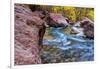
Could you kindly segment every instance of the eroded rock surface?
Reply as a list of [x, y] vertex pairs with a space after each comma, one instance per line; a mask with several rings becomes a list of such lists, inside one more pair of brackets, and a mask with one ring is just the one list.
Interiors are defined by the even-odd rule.
[[14, 46], [15, 52], [15, 65], [32, 64], [37, 64], [41, 63], [41, 59], [39, 54], [40, 52], [39, 48], [40, 49], [39, 45], [38, 41], [39, 43], [39, 36], [38, 38], [39, 34], [39, 29], [43, 28], [42, 27], [41, 24], [42, 26], [43, 22], [39, 17], [33, 16], [33, 14], [29, 8], [28, 5], [25, 5], [15, 4], [15, 11], [14, 9], [15, 13], [15, 34], [14, 32], [15, 36], [14, 38], [15, 40], [15, 44], [14, 42], [15, 46], [14, 44], [15, 48]]

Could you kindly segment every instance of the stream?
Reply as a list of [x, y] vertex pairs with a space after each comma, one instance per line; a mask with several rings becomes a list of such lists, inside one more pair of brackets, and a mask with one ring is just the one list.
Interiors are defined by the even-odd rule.
[[[57, 52], [61, 55], [59, 55], [61, 58], [61, 60], [64, 59], [63, 62], [67, 62], [66, 61], [66, 59], [74, 58], [76, 60], [71, 60], [67, 61], [68, 62], [73, 61], [71, 62], [76, 61], [93, 61], [94, 59], [94, 40], [92, 40], [86, 39], [80, 36], [78, 36], [66, 34], [61, 30], [64, 28], [51, 28], [51, 33], [53, 37], [53, 39], [52, 40], [46, 39], [43, 40], [43, 45], [50, 46], [48, 47], [53, 47], [58, 49]], [[47, 54], [49, 55], [52, 53]], [[46, 57], [43, 58], [46, 59]], [[51, 60], [53, 60], [52, 58]], [[57, 62], [56, 60], [55, 62]], [[50, 62], [50, 59], [49, 60]]]

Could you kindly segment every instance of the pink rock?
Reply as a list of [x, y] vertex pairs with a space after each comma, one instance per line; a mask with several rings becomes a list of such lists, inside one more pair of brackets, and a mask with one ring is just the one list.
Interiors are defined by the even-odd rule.
[[[15, 30], [14, 34], [15, 38], [14, 36], [15, 41], [14, 43], [15, 55], [14, 57], [15, 65], [23, 65], [34, 64], [38, 64], [42, 63], [40, 54], [42, 46], [42, 40], [45, 32], [45, 28], [46, 28], [45, 24], [47, 24], [51, 26], [55, 26], [54, 25], [58, 26], [62, 25], [60, 26], [66, 26], [67, 24], [66, 18], [65, 18], [60, 14], [54, 14], [52, 13], [48, 15], [48, 19], [47, 17], [46, 19], [42, 19], [43, 17], [45, 18], [46, 16], [47, 15], [44, 15], [40, 12], [42, 11], [36, 11], [32, 12], [29, 5], [21, 4], [15, 4], [15, 10], [14, 8], [15, 13], [14, 11], [15, 15], [15, 28], [14, 32]], [[52, 22], [49, 22], [49, 18], [48, 20], [49, 17], [51, 19], [50, 21]]]
[[[35, 24], [40, 25], [44, 23], [43, 22], [40, 18], [35, 16], [36, 17], [32, 16], [32, 12], [31, 11], [28, 7], [27, 5], [21, 5], [15, 4], [15, 65], [19, 65], [32, 64], [40, 64], [41, 62], [41, 58], [39, 53], [40, 53], [39, 47], [40, 48], [38, 43], [39, 41], [39, 33], [38, 33], [40, 28], [39, 28], [35, 25], [31, 25], [27, 23], [31, 22], [31, 24]], [[37, 23], [38, 20], [38, 24]]]

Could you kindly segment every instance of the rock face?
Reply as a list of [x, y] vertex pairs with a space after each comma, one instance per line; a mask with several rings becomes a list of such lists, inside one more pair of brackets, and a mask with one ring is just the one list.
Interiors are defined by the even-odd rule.
[[[15, 53], [14, 51], [15, 55], [14, 53], [15, 56], [14, 61], [15, 61], [15, 65], [21, 65], [34, 64], [38, 64], [42, 63], [41, 60], [40, 53], [42, 45], [42, 41], [45, 31], [46, 25], [48, 24], [49, 26], [56, 27], [54, 26], [59, 27], [61, 26], [62, 27], [67, 25], [66, 19], [60, 14], [53, 14], [53, 12], [51, 17], [50, 14], [51, 16], [51, 12], [46, 19], [46, 15], [44, 15], [42, 11], [35, 11], [33, 12], [29, 5], [23, 4], [15, 4], [14, 10], [15, 14], [14, 17], [15, 15], [15, 26], [14, 33], [15, 31], [14, 36], [15, 36], [14, 39], [15, 40], [14, 45]], [[48, 18], [52, 19], [50, 20], [50, 22]]]
[[41, 59], [39, 55], [40, 50], [39, 43], [38, 44], [39, 40], [39, 30], [42, 29], [43, 26], [40, 26], [45, 22], [43, 21], [38, 17], [34, 16], [33, 15], [33, 14], [30, 9], [29, 9], [27, 5], [25, 5], [15, 4], [15, 11], [14, 9], [15, 13], [15, 39], [14, 37], [15, 41], [15, 48], [14, 46], [15, 50], [15, 65], [32, 64], [37, 64], [41, 63]]

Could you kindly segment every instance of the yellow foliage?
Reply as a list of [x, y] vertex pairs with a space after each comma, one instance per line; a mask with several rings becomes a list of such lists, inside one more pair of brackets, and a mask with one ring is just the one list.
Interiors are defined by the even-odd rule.
[[78, 7], [64, 6], [46, 6], [49, 10], [50, 8], [52, 12], [56, 13], [60, 13], [64, 16], [68, 18], [70, 22], [74, 23], [83, 19], [83, 17], [87, 17], [91, 19], [92, 20], [94, 20], [94, 9], [92, 8]]
[[90, 10], [88, 15], [90, 19], [94, 21], [94, 10]]

